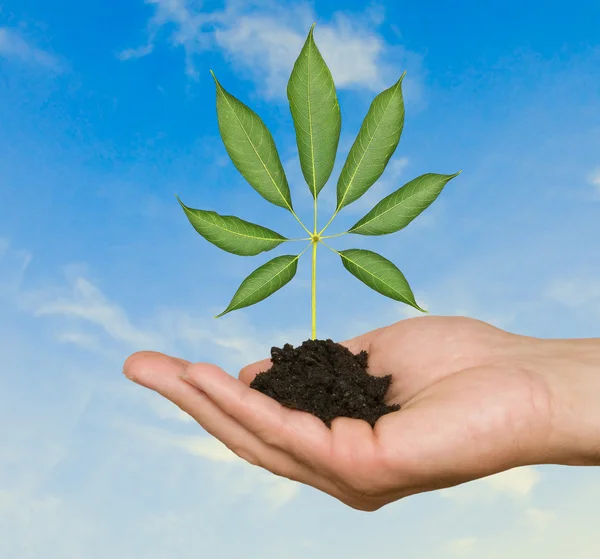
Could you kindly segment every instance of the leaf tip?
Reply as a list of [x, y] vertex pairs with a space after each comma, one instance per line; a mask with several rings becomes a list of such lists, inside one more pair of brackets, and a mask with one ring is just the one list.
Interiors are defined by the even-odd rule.
[[316, 25], [316, 22], [313, 22], [309, 31], [309, 34], [312, 34]]

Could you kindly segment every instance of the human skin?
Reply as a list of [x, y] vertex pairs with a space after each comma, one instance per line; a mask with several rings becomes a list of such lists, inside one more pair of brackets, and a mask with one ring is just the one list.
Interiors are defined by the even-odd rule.
[[169, 399], [240, 457], [271, 472], [314, 487], [329, 494], [357, 510], [374, 511], [387, 504], [410, 495], [456, 485], [516, 467], [535, 464], [600, 465], [600, 339], [547, 340], [510, 333], [480, 321], [464, 317], [427, 316], [403, 320], [341, 343], [353, 352], [368, 351], [370, 375], [393, 375], [386, 402], [401, 404], [401, 410], [382, 416], [372, 428], [366, 421], [342, 417], [334, 419], [330, 429], [313, 414], [287, 408], [248, 386], [256, 374], [272, 366], [269, 358], [243, 368], [237, 379], [210, 363], [195, 363], [149, 351], [134, 353], [125, 362], [124, 375]]

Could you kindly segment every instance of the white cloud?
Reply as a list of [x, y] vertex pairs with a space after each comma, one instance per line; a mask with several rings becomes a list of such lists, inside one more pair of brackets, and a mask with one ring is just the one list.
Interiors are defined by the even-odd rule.
[[[482, 303], [469, 297], [466, 302], [462, 301], [458, 305], [454, 294], [442, 287], [436, 291], [443, 293], [442, 297], [433, 295], [429, 292], [417, 290], [414, 291], [416, 301], [421, 307], [433, 315], [446, 316], [463, 316], [477, 319], [503, 329], [509, 329], [513, 327], [519, 312], [514, 308], [507, 312], [489, 312]], [[397, 316], [402, 319], [424, 316], [420, 311], [408, 305], [401, 303], [394, 303], [388, 307], [392, 312], [392, 320]], [[464, 292], [459, 295], [463, 296]]]
[[112, 418], [113, 425], [121, 430], [125, 430], [136, 437], [141, 437], [155, 445], [164, 445], [177, 448], [191, 455], [204, 458], [211, 462], [222, 463], [231, 463], [248, 464], [244, 460], [239, 457], [228, 448], [219, 440], [215, 438], [207, 436], [197, 436], [181, 435], [162, 429], [134, 424], [123, 420], [123, 418]]
[[235, 467], [235, 471], [223, 470], [226, 474], [228, 490], [236, 498], [255, 492], [259, 495], [270, 505], [274, 507], [280, 507], [296, 496], [298, 491], [298, 483], [283, 477], [275, 476], [263, 469], [250, 464], [236, 455], [219, 440], [213, 437], [205, 436], [186, 436], [174, 434], [160, 429], [130, 425], [126, 425], [119, 420], [119, 428], [128, 430], [133, 434], [141, 435], [154, 445], [159, 444], [177, 448], [190, 455], [202, 458], [219, 465], [221, 469], [229, 465]]
[[[120, 307], [107, 301], [99, 289], [84, 278], [78, 277], [73, 284], [71, 296], [43, 304], [35, 311], [35, 316], [54, 315], [63, 315], [82, 319], [101, 327], [116, 341], [123, 342], [142, 348], [153, 348], [161, 346], [161, 338], [151, 333], [142, 331], [134, 327], [125, 313]], [[89, 344], [89, 336], [74, 337], [71, 333], [70, 341], [75, 342], [84, 340], [84, 345]]]
[[47, 51], [37, 47], [24, 38], [20, 32], [15, 29], [8, 27], [0, 27], [0, 58], [5, 58], [9, 60], [15, 60], [33, 66], [37, 66], [55, 72], [59, 72], [63, 70], [63, 65], [59, 58]]
[[[501, 559], [508, 557], [515, 559], [528, 559], [532, 557], [544, 557], [550, 559], [558, 559], [566, 556], [577, 559], [593, 559], [600, 556], [600, 541], [597, 530], [597, 514], [593, 511], [599, 495], [600, 485], [593, 476], [567, 488], [561, 486], [552, 501], [555, 506], [551, 510], [531, 506], [511, 514], [513, 521], [510, 527], [500, 531], [492, 528], [486, 537], [479, 537], [474, 547], [474, 556], [489, 559]], [[506, 537], [507, 533], [511, 533], [511, 537]]]
[[118, 53], [118, 58], [123, 61], [132, 59], [141, 58], [150, 54], [154, 51], [154, 47], [152, 44], [147, 44], [136, 48], [132, 48], [126, 49]]
[[[316, 17], [300, 4], [291, 14], [273, 13], [257, 13], [238, 18], [233, 26], [215, 31], [216, 44], [225, 50], [227, 56], [234, 66], [253, 77], [257, 82], [266, 81], [266, 96], [271, 97], [285, 96], [287, 82], [295, 61], [306, 38], [307, 31]], [[341, 89], [363, 88], [377, 92], [392, 85], [391, 76], [380, 62], [386, 48], [385, 40], [368, 24], [372, 22], [337, 13], [331, 24], [318, 24], [315, 30], [315, 40], [332, 73], [336, 86]]]
[[57, 341], [78, 346], [111, 359], [121, 359], [124, 351], [155, 350], [196, 360], [218, 359], [224, 369], [235, 373], [245, 365], [269, 357], [272, 345], [281, 346], [285, 343], [299, 344], [307, 338], [305, 328], [277, 329], [268, 334], [258, 330], [243, 310], [218, 319], [211, 318], [221, 307], [204, 308], [197, 317], [185, 309], [171, 308], [151, 309], [146, 316], [132, 318], [124, 308], [104, 294], [95, 284], [84, 276], [90, 273], [85, 265], [69, 265], [63, 268], [69, 282], [65, 285], [44, 284], [36, 289], [24, 289], [22, 283], [33, 256], [28, 251], [14, 248], [8, 239], [0, 237], [0, 296], [7, 299], [18, 311], [23, 311], [45, 321]]
[[25, 273], [32, 260], [32, 256], [28, 251], [12, 248], [9, 239], [0, 237], [0, 294], [8, 292], [13, 294], [18, 291], [22, 282]]
[[[370, 210], [380, 201], [385, 197], [405, 184], [409, 179], [405, 179], [406, 173], [406, 169], [409, 165], [409, 158], [394, 156], [390, 161], [380, 179], [360, 198], [345, 208], [346, 213], [353, 213], [364, 214]], [[423, 223], [423, 219], [428, 217], [430, 213], [425, 213], [417, 218], [419, 223]]]
[[172, 419], [187, 423], [192, 423], [195, 421], [192, 417], [170, 401], [165, 398], [158, 397], [153, 393], [148, 393], [149, 397], [147, 400], [148, 406], [153, 409], [157, 416], [163, 419]]
[[591, 172], [588, 177], [588, 182], [595, 187], [599, 194], [600, 192], [600, 167], [598, 167]]
[[[209, 511], [208, 498], [220, 505], [229, 501], [231, 507], [258, 499], [263, 510], [279, 508], [297, 495], [297, 484], [245, 463], [216, 439], [209, 436], [189, 436], [179, 431], [187, 429], [201, 430], [191, 417], [167, 400], [126, 380], [120, 373], [125, 346], [135, 351], [137, 343], [155, 341], [167, 348], [194, 338], [184, 327], [200, 329], [207, 339], [214, 332], [218, 342], [232, 348], [225, 352], [230, 360], [253, 349], [240, 340], [246, 330], [259, 341], [261, 337], [238, 317], [229, 323], [234, 341], [227, 341], [227, 324], [215, 329], [181, 312], [169, 311], [152, 314], [142, 330], [135, 325], [138, 321], [81, 274], [87, 266], [67, 266], [72, 282], [63, 287], [36, 281], [37, 290], [25, 290], [20, 280], [32, 255], [12, 247], [8, 240], [0, 237], [0, 283], [11, 290], [5, 294], [0, 288], [0, 327], [14, 333], [17, 344], [4, 336], [0, 354], [0, 395], [0, 433], [3, 443], [0, 454], [0, 485], [10, 489], [0, 492], [0, 557], [110, 557], [128, 548], [117, 537], [107, 540], [101, 536], [128, 517], [138, 519], [128, 530], [128, 540], [139, 540], [130, 548], [152, 559], [171, 555], [175, 548], [179, 557], [194, 556], [185, 549], [191, 540], [183, 535]], [[75, 352], [63, 351], [54, 339], [96, 351], [99, 346], [115, 350], [112, 354], [80, 360]], [[174, 505], [169, 492], [198, 495], [192, 507], [184, 505], [180, 496]], [[130, 486], [130, 475], [150, 481], [138, 496]], [[189, 483], [200, 466], [216, 484], [204, 479]], [[153, 511], [139, 505], [150, 493], [155, 503]], [[32, 318], [20, 315], [14, 324], [10, 316], [20, 310], [28, 311]], [[162, 420], [177, 420], [166, 428], [152, 431], [151, 424], [166, 426]], [[148, 526], [161, 533], [161, 541], [148, 544], [154, 534]], [[145, 428], [161, 437], [137, 437]], [[157, 442], [163, 442], [166, 452], [157, 452]], [[73, 538], [55, 538], [62, 533], [71, 533]], [[45, 329], [55, 336], [37, 336]], [[181, 329], [169, 332], [174, 322]], [[214, 555], [207, 547], [203, 555]], [[160, 419], [148, 416], [149, 409]], [[126, 493], [133, 498], [120, 499]], [[164, 543], [170, 533], [173, 540]]]
[[6, 238], [0, 237], [0, 257], [1, 257], [7, 252], [10, 245], [9, 240]]
[[[53, 328], [57, 331], [56, 337], [59, 341], [75, 344], [85, 349], [111, 352], [111, 346], [94, 332], [89, 330], [90, 326], [99, 328], [115, 342], [131, 351], [152, 350], [177, 355], [186, 353], [189, 359], [189, 350], [204, 358], [222, 348], [226, 349], [220, 364], [223, 368], [236, 370], [247, 364], [270, 356], [271, 345], [303, 340], [306, 333], [294, 330], [277, 331], [269, 338], [271, 344], [264, 343], [265, 337], [260, 335], [242, 312], [216, 320], [211, 317], [207, 309], [206, 318], [193, 317], [187, 311], [176, 309], [162, 309], [144, 319], [145, 328], [138, 327], [123, 308], [106, 297], [98, 287], [83, 277], [77, 275], [68, 289], [54, 289], [43, 292], [21, 294], [24, 305], [37, 317], [54, 318]], [[61, 295], [55, 295], [54, 291], [59, 291]]]
[[173, 445], [185, 451], [190, 454], [201, 457], [213, 462], [228, 462], [241, 463], [245, 462], [222, 443], [222, 442], [215, 438], [192, 436], [183, 437], [181, 436], [172, 436], [170, 438]]
[[477, 538], [473, 537], [467, 537], [463, 538], [459, 538], [451, 541], [444, 545], [443, 550], [451, 554], [452, 557], [459, 557], [457, 558], [467, 557], [471, 556], [474, 550], [475, 545], [477, 542]]
[[[336, 12], [328, 23], [320, 21], [309, 2], [283, 3], [272, 1], [238, 2], [230, 0], [222, 11], [205, 12], [191, 0], [146, 0], [155, 7], [155, 12], [148, 24], [148, 41], [143, 46], [123, 50], [119, 56], [123, 61], [148, 55], [154, 51], [162, 33], [170, 31], [168, 39], [171, 45], [183, 48], [185, 56], [186, 73], [193, 78], [198, 78], [199, 72], [196, 63], [197, 54], [210, 50], [219, 49], [236, 69], [260, 85], [262, 94], [268, 97], [284, 97], [288, 78], [311, 25], [316, 20], [315, 40], [332, 73], [337, 87], [341, 89], [364, 89], [378, 92], [394, 83], [407, 65], [418, 70], [420, 57], [398, 45], [389, 45], [377, 30], [383, 21], [381, 10], [369, 9], [359, 14]], [[418, 98], [419, 82], [412, 74], [405, 77], [405, 98]]]
[[546, 290], [545, 295], [549, 298], [571, 308], [576, 308], [585, 307], [587, 311], [591, 308], [596, 308], [600, 309], [600, 281], [595, 279], [577, 278], [555, 280]]
[[64, 343], [71, 343], [90, 350], [95, 351], [100, 349], [98, 338], [92, 335], [77, 331], [65, 331], [63, 332], [57, 332], [56, 335], [57, 340]]
[[[138, 415], [151, 397], [165, 406], [150, 406], [163, 419], [179, 419], [176, 408], [151, 391], [144, 391], [120, 379], [117, 368], [110, 366], [115, 393], [105, 391], [106, 375], [97, 375], [89, 400], [73, 406], [73, 376], [62, 376], [64, 366], [86, 368], [93, 364], [57, 361], [54, 367], [47, 367], [48, 357], [56, 348], [35, 347], [41, 376], [11, 368], [10, 379], [23, 381], [23, 407], [16, 392], [4, 390], [0, 410], [10, 410], [5, 403], [16, 394], [19, 414], [5, 423], [3, 454], [0, 458], [1, 474], [15, 472], [20, 478], [19, 484], [7, 477], [7, 486], [18, 490], [0, 493], [0, 556], [15, 557], [109, 557], [130, 549], [151, 559], [167, 556], [192, 557], [194, 552], [212, 556], [217, 548], [201, 547], [202, 524], [222, 538], [221, 524], [213, 519], [214, 510], [236, 513], [257, 496], [258, 507], [248, 514], [262, 514], [266, 507], [277, 508], [299, 494], [300, 485], [244, 463], [218, 441], [207, 436], [191, 436], [179, 432], [194, 425], [176, 424], [160, 430], [166, 452], [152, 438], [130, 437], [125, 424], [131, 422], [145, 428], [150, 420]], [[419, 551], [407, 550], [407, 556], [500, 558], [508, 556], [518, 559], [533, 557], [591, 559], [600, 555], [595, 516], [600, 487], [581, 469], [555, 481], [549, 476], [538, 492], [541, 469], [528, 467], [504, 472], [447, 491], [457, 491], [444, 502], [455, 518], [462, 496], [468, 506], [461, 509], [467, 523], [481, 516], [480, 506], [490, 504], [488, 515], [492, 533], [485, 536], [486, 524], [473, 531], [446, 534], [448, 542], [443, 554], [422, 544]], [[182, 310], [151, 314], [143, 323], [99, 290], [88, 278], [81, 282], [85, 268], [70, 267], [75, 273], [70, 286], [38, 293], [33, 310], [54, 305], [62, 311], [43, 315], [52, 330], [63, 318], [74, 321], [61, 335], [75, 339], [78, 332], [91, 336], [85, 328], [99, 326], [98, 340], [110, 330], [121, 333], [121, 343], [133, 345], [141, 334], [159, 337], [165, 345], [184, 343], [191, 347], [213, 335], [216, 347], [237, 348], [222, 354], [252, 353], [252, 347], [237, 340], [246, 336], [263, 344], [271, 336], [257, 332], [242, 314], [227, 323], [197, 320]], [[402, 509], [414, 516], [414, 530], [425, 531], [432, 522], [443, 529], [433, 509], [422, 518], [418, 514], [427, 495], [399, 503], [393, 514]], [[341, 507], [330, 499], [309, 490], [295, 506], [278, 511], [292, 527], [298, 510], [319, 505]], [[0, 243], [0, 279], [5, 269], [20, 270], [31, 255], [14, 250], [6, 240]], [[299, 545], [288, 550], [290, 558], [307, 555]], [[328, 544], [317, 534], [315, 554]], [[194, 505], [182, 504], [182, 486]], [[380, 540], [383, 556], [394, 544]], [[340, 551], [353, 557], [352, 541]], [[123, 393], [139, 395], [137, 407]], [[343, 528], [331, 527], [335, 536], [349, 528], [342, 522]], [[127, 526], [126, 539], [120, 539], [118, 527]], [[290, 540], [295, 544], [301, 534], [291, 533]], [[103, 305], [109, 310], [81, 310]], [[73, 534], [73, 538], [55, 538], [62, 533]], [[139, 484], [131, 483], [134, 476], [144, 479]], [[268, 555], [257, 543], [257, 554]], [[580, 483], [579, 493], [570, 483]], [[25, 438], [17, 428], [31, 434]], [[204, 467], [208, 476], [197, 474]], [[79, 311], [65, 314], [73, 306]], [[21, 336], [28, 341], [26, 330]]]
[[[411, 318], [423, 316], [423, 313], [411, 306], [401, 303], [403, 304], [395, 305], [398, 311], [402, 318]], [[429, 305], [424, 301], [423, 297], [419, 294], [415, 293], [415, 299], [421, 308], [429, 312]]]
[[[268, 334], [258, 330], [242, 310], [219, 319], [211, 318], [220, 308], [204, 308], [199, 316], [193, 316], [186, 309], [164, 308], [150, 311], [146, 316], [133, 319], [124, 308], [105, 295], [94, 283], [83, 276], [90, 273], [84, 265], [65, 265], [65, 275], [71, 280], [66, 286], [46, 284], [35, 289], [23, 289], [22, 282], [33, 256], [29, 252], [12, 247], [8, 239], [0, 237], [0, 296], [9, 300], [16, 310], [23, 311], [47, 322], [57, 341], [102, 354], [107, 358], [122, 358], [124, 351], [154, 350], [198, 360], [217, 359], [223, 368], [235, 373], [245, 365], [269, 357], [272, 345], [281, 346], [285, 343], [299, 344], [307, 338], [305, 328], [277, 329]], [[136, 322], [144, 323], [141, 328]]]
[[514, 468], [513, 469], [490, 476], [482, 479], [482, 483], [497, 492], [507, 494], [518, 497], [526, 496], [530, 494], [533, 488], [539, 483], [541, 476], [537, 468], [530, 466]]
[[537, 529], [545, 529], [549, 527], [558, 520], [558, 513], [554, 510], [544, 509], [536, 507], [528, 507], [525, 511], [525, 515], [528, 521], [532, 523]]
[[530, 466], [524, 466], [505, 471], [470, 482], [446, 489], [440, 490], [440, 496], [458, 500], [472, 500], [479, 501], [492, 499], [498, 496], [508, 496], [519, 499], [526, 498], [530, 495], [533, 488], [539, 483], [541, 475], [536, 467]]
[[[76, 556], [75, 547], [69, 538], [56, 538], [56, 534], [62, 531], [65, 519], [65, 507], [64, 500], [56, 495], [48, 494], [33, 494], [29, 492], [14, 488], [8, 491], [0, 491], [0, 535], [0, 555], [6, 557], [16, 557], [31, 558], [42, 555], [46, 556], [44, 543], [56, 540], [67, 540], [60, 542], [59, 547], [64, 557]], [[78, 539], [82, 536], [84, 532], [78, 532]], [[71, 528], [79, 528], [78, 525]]]

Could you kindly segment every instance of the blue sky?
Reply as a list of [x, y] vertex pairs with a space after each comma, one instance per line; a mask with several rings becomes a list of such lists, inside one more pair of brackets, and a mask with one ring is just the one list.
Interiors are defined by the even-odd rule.
[[[310, 224], [313, 203], [300, 171], [284, 87], [311, 23], [316, 20], [315, 39], [336, 80], [342, 113], [342, 136], [334, 174], [320, 196], [320, 224], [324, 224], [333, 210], [336, 177], [372, 98], [405, 71], [406, 121], [400, 145], [380, 181], [363, 198], [343, 210], [328, 231], [341, 232], [380, 199], [419, 174], [463, 171], [424, 214], [400, 233], [377, 238], [341, 237], [332, 246], [371, 248], [395, 262], [406, 275], [419, 301], [433, 314], [474, 316], [512, 331], [542, 337], [599, 337], [600, 305], [600, 5], [595, 2], [466, 2], [253, 2], [13, 0], [0, 5], [0, 556], [28, 559], [143, 557], [398, 557], [535, 557], [591, 559], [600, 555], [600, 541], [595, 524], [600, 487], [597, 468], [524, 467], [452, 489], [411, 497], [369, 514], [355, 511], [314, 490], [268, 474], [239, 460], [170, 403], [122, 377], [122, 361], [133, 351], [150, 348], [220, 365], [235, 375], [243, 365], [268, 356], [271, 345], [298, 344], [310, 336], [310, 260], [302, 259], [296, 279], [265, 302], [215, 320], [245, 275], [289, 246], [249, 259], [224, 253], [195, 234], [173, 196], [177, 193], [187, 205], [240, 216], [296, 238], [302, 231], [289, 213], [266, 202], [242, 179], [228, 159], [218, 133], [211, 68], [225, 87], [259, 113], [274, 134], [300, 218]], [[318, 336], [342, 340], [413, 315], [409, 308], [379, 296], [347, 273], [334, 255], [325, 250], [319, 255]]]

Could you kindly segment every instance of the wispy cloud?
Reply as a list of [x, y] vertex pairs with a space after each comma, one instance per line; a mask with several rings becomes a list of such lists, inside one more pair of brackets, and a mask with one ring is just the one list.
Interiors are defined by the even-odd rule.
[[600, 166], [591, 172], [588, 177], [588, 181], [594, 189], [595, 198], [600, 200]]
[[0, 27], [0, 57], [5, 59], [17, 61], [35, 67], [39, 67], [57, 73], [64, 71], [64, 63], [55, 55], [34, 45], [21, 34], [18, 30], [8, 27]]
[[[218, 48], [237, 71], [261, 84], [261, 93], [267, 97], [285, 97], [285, 87], [295, 60], [303, 44], [311, 24], [316, 20], [315, 39], [332, 72], [337, 87], [343, 89], [363, 89], [377, 92], [393, 84], [408, 64], [415, 69], [419, 67], [421, 57], [399, 45], [390, 45], [378, 30], [384, 19], [381, 11], [373, 9], [357, 14], [336, 12], [328, 23], [320, 23], [310, 3], [244, 2], [229, 1], [222, 11], [204, 11], [189, 0], [145, 0], [156, 8], [148, 24], [148, 40], [141, 47], [124, 49], [118, 56], [124, 61], [148, 55], [153, 52], [164, 34], [171, 45], [182, 48], [185, 56], [186, 73], [194, 79], [198, 79], [197, 54]], [[418, 79], [407, 75], [405, 93], [406, 98], [419, 97]]]
[[[29, 253], [11, 248], [7, 240], [0, 240], [0, 272], [7, 271], [0, 275], [0, 290], [8, 290], [20, 308], [41, 319], [49, 320], [57, 341], [76, 345], [84, 349], [113, 356], [124, 351], [153, 350], [205, 360], [211, 356], [219, 356], [219, 363], [227, 370], [237, 371], [244, 365], [269, 357], [272, 345], [298, 344], [306, 338], [306, 331], [298, 328], [279, 329], [267, 336], [257, 330], [243, 310], [215, 321], [212, 317], [216, 309], [208, 309], [199, 316], [194, 316], [184, 309], [170, 308], [150, 309], [145, 317], [131, 317], [127, 310], [102, 292], [100, 288], [81, 274], [86, 266], [67, 266], [64, 271], [73, 278], [68, 285], [51, 286], [29, 291], [20, 289], [23, 274], [31, 258]], [[137, 325], [143, 321], [144, 327]]]
[[[77, 278], [74, 283], [71, 298], [63, 298], [43, 304], [35, 312], [35, 316], [54, 315], [62, 315], [79, 318], [99, 326], [115, 340], [141, 347], [156, 347], [161, 345], [161, 339], [152, 333], [139, 330], [133, 326], [123, 310], [118, 306], [107, 301], [99, 289], [84, 278]], [[70, 341], [77, 343], [83, 341], [86, 346], [90, 340], [88, 336], [74, 336], [70, 334]]]
[[561, 278], [552, 282], [545, 292], [545, 296], [567, 307], [587, 311], [595, 309], [600, 312], [600, 280], [593, 278], [593, 279], [582, 277]]
[[150, 54], [153, 52], [154, 48], [153, 44], [148, 44], [135, 48], [130, 48], [120, 51], [117, 55], [119, 59], [123, 61], [133, 59], [141, 58]]
[[[399, 188], [409, 180], [403, 180], [405, 176], [405, 171], [409, 164], [409, 158], [395, 156], [388, 164], [381, 178], [360, 198], [347, 207], [347, 213], [357, 213], [362, 214], [367, 212], [383, 198]], [[419, 217], [419, 223], [422, 223], [430, 214], [426, 213]]]
[[458, 538], [449, 542], [443, 546], [443, 550], [448, 553], [453, 557], [461, 558], [465, 557], [469, 557], [474, 551], [475, 544], [477, 543], [477, 538], [473, 537], [466, 537], [464, 538]]
[[486, 557], [486, 559], [498, 559], [509, 557], [516, 559], [527, 559], [534, 557], [558, 558], [566, 555], [579, 559], [586, 559], [598, 555], [600, 549], [594, 522], [596, 518], [592, 512], [594, 500], [598, 498], [600, 487], [591, 477], [570, 486], [567, 491], [559, 491], [560, 497], [553, 499], [555, 505], [553, 509], [530, 506], [519, 508], [516, 502], [510, 513], [515, 537], [506, 537], [504, 530], [498, 532], [496, 524], [491, 524], [489, 530], [483, 530], [475, 536], [468, 533], [462, 538], [449, 541], [444, 548], [444, 552], [452, 552], [453, 557]]
[[[110, 444], [111, 448], [138, 443], [140, 453], [153, 453], [161, 443], [166, 451], [160, 456], [170, 468], [194, 472], [202, 462], [223, 488], [223, 498], [237, 501], [257, 497], [270, 508], [279, 508], [297, 495], [297, 483], [273, 475], [240, 459], [218, 440], [208, 436], [190, 436], [180, 431], [192, 427], [199, 430], [193, 419], [170, 402], [151, 391], [145, 391], [126, 381], [118, 371], [124, 349], [137, 350], [139, 344], [158, 344], [153, 349], [174, 349], [177, 343], [196, 346], [199, 331], [206, 347], [212, 334], [216, 348], [227, 347], [230, 362], [236, 360], [244, 365], [247, 353], [267, 348], [258, 344], [259, 336], [239, 319], [230, 323], [230, 339], [226, 325], [215, 328], [182, 312], [171, 310], [153, 313], [144, 329], [137, 326], [139, 320], [101, 291], [94, 283], [79, 274], [88, 268], [83, 265], [66, 267], [73, 280], [68, 286], [53, 286], [43, 279], [32, 292], [19, 281], [32, 255], [12, 246], [8, 239], [0, 239], [0, 288], [0, 305], [4, 312], [27, 311], [32, 315], [30, 328], [45, 327], [57, 340], [96, 352], [100, 348], [116, 349], [91, 360], [78, 361], [75, 353], [64, 353], [56, 360], [57, 345], [40, 346], [40, 338], [30, 337], [26, 329], [19, 333], [35, 350], [26, 365], [21, 368], [22, 357], [13, 361], [5, 347], [0, 353], [0, 370], [10, 371], [3, 380], [0, 401], [2, 426], [10, 413], [15, 424], [0, 431], [6, 443], [0, 460], [0, 473], [13, 472], [6, 480], [12, 490], [0, 492], [0, 516], [12, 519], [7, 523], [0, 522], [0, 556], [25, 556], [21, 544], [26, 540], [25, 531], [33, 525], [41, 537], [30, 545], [31, 556], [37, 556], [45, 538], [65, 530], [72, 514], [92, 525], [97, 524], [83, 511], [85, 504], [42, 487], [42, 482], [51, 477], [61, 478], [75, 460], [87, 460], [86, 454], [94, 445], [74, 445], [80, 431], [89, 420], [97, 422], [98, 430], [94, 432], [94, 444]], [[86, 471], [93, 479], [102, 470], [101, 478], [109, 473], [111, 481], [132, 466], [126, 453], [117, 452], [101, 464], [95, 474]], [[57, 555], [48, 552], [47, 557], [86, 555], [75, 550], [87, 546], [90, 533], [80, 529], [77, 521], [78, 538], [69, 549], [61, 547]], [[180, 489], [189, 483], [189, 475], [176, 476], [165, 481], [160, 467], [155, 467], [152, 475]], [[12, 409], [8, 399], [20, 394], [20, 386], [35, 385], [26, 389], [27, 397]], [[156, 415], [139, 422], [131, 417], [150, 410]], [[52, 378], [53, 389], [49, 390], [37, 372], [42, 371], [42, 378]], [[79, 464], [83, 471], [97, 466]], [[89, 493], [104, 491], [95, 486]], [[97, 369], [104, 374], [93, 374], [90, 370]], [[12, 465], [21, 462], [18, 472]], [[269, 355], [258, 353], [256, 359]], [[50, 412], [55, 405], [61, 409]], [[9, 532], [18, 536], [5, 537]], [[112, 371], [108, 377], [103, 370]]]
[[526, 518], [538, 529], [544, 529], [550, 527], [550, 525], [558, 519], [557, 511], [549, 509], [545, 509], [537, 507], [529, 507], [525, 509]]
[[78, 331], [65, 331], [61, 332], [57, 332], [56, 337], [59, 342], [67, 343], [71, 343], [93, 351], [98, 351], [101, 347], [97, 337], [95, 336]]
[[9, 238], [0, 237], [0, 294], [8, 292], [13, 294], [19, 289], [26, 271], [32, 259], [32, 254], [25, 250], [12, 248]]
[[475, 481], [446, 489], [440, 490], [440, 495], [448, 498], [460, 500], [479, 500], [492, 498], [498, 496], [507, 496], [520, 499], [529, 497], [533, 489], [540, 481], [541, 475], [538, 469], [532, 466], [523, 466], [482, 478]]
[[275, 476], [263, 469], [252, 465], [240, 458], [228, 448], [218, 439], [207, 436], [194, 436], [174, 434], [162, 429], [124, 423], [120, 420], [118, 429], [125, 429], [135, 435], [142, 437], [154, 446], [158, 444], [172, 448], [176, 448], [192, 456], [202, 458], [221, 467], [234, 467], [235, 471], [228, 484], [229, 489], [235, 497], [240, 497], [251, 492], [256, 492], [270, 505], [274, 507], [280, 507], [296, 496], [298, 491], [298, 483], [283, 477]]

